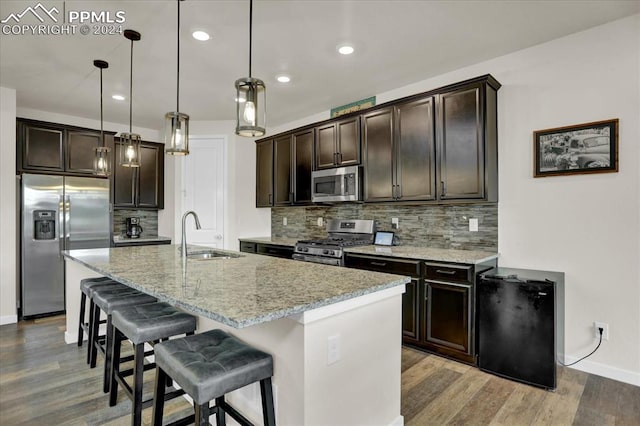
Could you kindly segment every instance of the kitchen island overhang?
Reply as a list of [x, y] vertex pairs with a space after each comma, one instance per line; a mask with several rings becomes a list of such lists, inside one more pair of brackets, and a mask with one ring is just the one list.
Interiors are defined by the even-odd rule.
[[[198, 315], [198, 332], [214, 328], [222, 328], [274, 356], [276, 408], [278, 425], [360, 424], [377, 425], [402, 424], [400, 411], [401, 329], [402, 294], [409, 277], [329, 266], [243, 253], [239, 257], [202, 260], [189, 259], [184, 271], [177, 246], [169, 245], [69, 251], [65, 253], [67, 273], [67, 342], [75, 341], [72, 330], [77, 330], [80, 279], [97, 275], [107, 276]], [[257, 390], [244, 388], [230, 395], [231, 400], [255, 419], [260, 419], [260, 405]]]

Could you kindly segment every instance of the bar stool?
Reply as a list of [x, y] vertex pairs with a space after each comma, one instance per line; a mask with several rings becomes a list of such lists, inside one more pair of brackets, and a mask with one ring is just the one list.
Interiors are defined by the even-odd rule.
[[[144, 349], [145, 343], [155, 343], [181, 334], [192, 335], [196, 328], [196, 317], [183, 312], [164, 302], [158, 302], [149, 304], [114, 309], [112, 314], [113, 350], [109, 406], [115, 406], [117, 401], [118, 385], [122, 385], [123, 389], [132, 402], [132, 425], [137, 426], [141, 424], [142, 416], [142, 409], [151, 406], [152, 399], [142, 401], [144, 371], [155, 367], [154, 363], [144, 365], [145, 354]], [[128, 339], [133, 343], [134, 351], [134, 368], [120, 372], [120, 353], [122, 341]], [[125, 379], [133, 374], [133, 386], [129, 386]]]
[[[108, 286], [124, 286], [107, 277], [99, 277], [97, 278], [89, 278], [81, 280], [80, 284], [81, 294], [77, 344], [79, 348], [82, 346], [84, 338], [84, 333], [86, 333], [88, 337], [88, 342], [92, 341], [90, 334], [91, 328], [91, 319], [93, 316], [92, 290], [99, 288], [104, 288]], [[88, 298], [90, 304], [88, 321], [85, 323], [86, 309], [86, 304]], [[89, 356], [90, 350], [87, 350], [87, 363], [90, 363]]]
[[[126, 286], [123, 288], [118, 288], [114, 289], [108, 288], [94, 290], [93, 296], [94, 308], [94, 314], [91, 320], [92, 334], [94, 338], [91, 344], [90, 368], [94, 368], [96, 365], [98, 351], [105, 355], [103, 388], [104, 394], [109, 392], [111, 367], [112, 345], [112, 313], [115, 308], [158, 302], [156, 298]], [[104, 344], [97, 338], [101, 311], [104, 311], [107, 316], [106, 338]]]
[[[225, 394], [255, 382], [260, 382], [264, 426], [275, 426], [275, 417], [271, 381], [273, 373], [273, 361], [271, 355], [256, 349], [224, 331], [216, 329], [195, 335], [159, 343], [155, 347], [156, 376], [153, 409], [153, 426], [161, 426], [164, 406], [167, 379], [173, 379], [194, 401], [195, 414], [175, 423], [184, 424], [195, 421], [195, 425], [207, 425], [209, 414], [215, 414], [218, 426], [225, 426], [225, 413], [242, 425], [252, 425], [243, 415], [225, 401]], [[210, 409], [208, 403], [215, 399], [215, 406]]]

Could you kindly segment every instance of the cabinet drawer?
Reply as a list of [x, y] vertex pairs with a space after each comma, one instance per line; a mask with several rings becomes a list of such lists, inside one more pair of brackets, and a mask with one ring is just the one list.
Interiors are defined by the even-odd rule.
[[257, 244], [256, 252], [259, 254], [285, 258], [291, 259], [294, 251], [293, 247], [288, 247], [284, 246], [261, 244]]
[[257, 244], [253, 242], [250, 242], [240, 241], [240, 252], [256, 253], [256, 246]]
[[357, 255], [346, 253], [345, 266], [353, 268], [389, 273], [405, 275], [416, 277], [420, 277], [420, 261], [391, 259], [386, 257], [381, 257], [361, 255]]
[[473, 266], [469, 265], [456, 265], [448, 264], [426, 263], [426, 278], [428, 279], [446, 281], [460, 281], [472, 283], [472, 274]]

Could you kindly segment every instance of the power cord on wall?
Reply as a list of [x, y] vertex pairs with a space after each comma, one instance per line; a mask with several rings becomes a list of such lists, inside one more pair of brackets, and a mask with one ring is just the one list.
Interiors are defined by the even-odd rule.
[[590, 356], [596, 352], [600, 346], [602, 342], [604, 329], [602, 327], [598, 327], [599, 335], [599, 340], [598, 344], [594, 350], [590, 353], [574, 362], [569, 364], [565, 364], [560, 361], [558, 361], [560, 364], [566, 367], [574, 365]]

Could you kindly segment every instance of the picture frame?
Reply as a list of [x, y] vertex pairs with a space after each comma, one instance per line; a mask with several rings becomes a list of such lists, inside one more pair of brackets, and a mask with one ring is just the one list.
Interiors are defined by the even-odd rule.
[[540, 177], [579, 174], [606, 173], [618, 172], [618, 126], [619, 122], [617, 118], [608, 120], [535, 131], [533, 132], [534, 152], [534, 178]]

